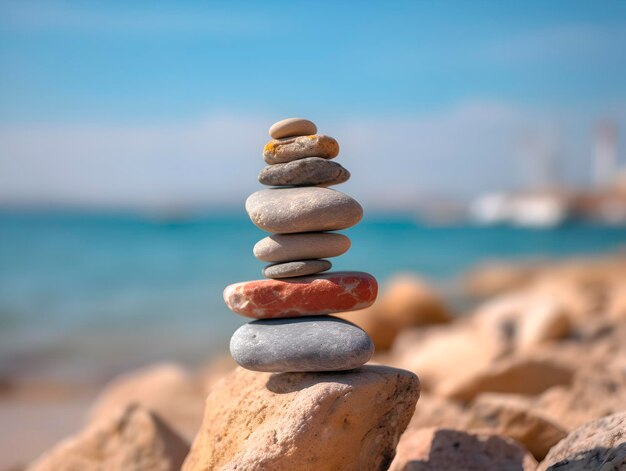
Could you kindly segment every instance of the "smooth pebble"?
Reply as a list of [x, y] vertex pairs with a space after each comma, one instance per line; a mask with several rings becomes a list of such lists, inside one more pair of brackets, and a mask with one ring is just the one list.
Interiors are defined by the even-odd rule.
[[348, 251], [351, 245], [350, 239], [344, 234], [319, 232], [319, 233], [285, 234], [275, 234], [262, 239], [256, 243], [253, 249], [254, 256], [260, 260], [273, 263], [307, 259], [312, 259], [329, 258], [339, 256]]
[[263, 273], [264, 277], [276, 279], [297, 277], [311, 275], [329, 270], [332, 266], [331, 262], [324, 260], [302, 260], [300, 261], [292, 261], [284, 263], [273, 264], [264, 268]]
[[335, 162], [318, 157], [309, 157], [282, 164], [268, 165], [259, 174], [258, 179], [260, 183], [272, 186], [314, 186], [319, 185], [326, 186], [335, 185], [346, 182], [350, 177], [349, 171], [339, 164]]
[[274, 233], [289, 233], [312, 232], [339, 230], [354, 226], [362, 219], [363, 210], [359, 203], [349, 196], [332, 189], [316, 187], [300, 187], [298, 188], [284, 188], [260, 190], [248, 197], [245, 204], [246, 210], [253, 223], [263, 230]]
[[267, 372], [295, 372], [340, 371], [353, 369], [363, 365], [370, 359], [374, 351], [373, 343], [367, 334], [357, 326], [346, 321], [328, 316], [295, 319], [265, 320], [255, 321], [244, 325], [235, 332], [230, 341], [230, 353], [239, 365], [249, 370]]
[[297, 136], [312, 135], [317, 133], [317, 127], [313, 122], [303, 118], [289, 118], [277, 122], [272, 125], [269, 130], [269, 133], [272, 138], [277, 139], [288, 137]]

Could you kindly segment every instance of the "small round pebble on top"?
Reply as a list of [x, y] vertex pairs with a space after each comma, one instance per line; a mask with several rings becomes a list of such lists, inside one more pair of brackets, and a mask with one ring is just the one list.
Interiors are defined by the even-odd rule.
[[279, 139], [287, 137], [310, 135], [317, 134], [317, 126], [312, 122], [303, 118], [289, 118], [277, 122], [270, 127], [269, 132], [270, 136], [274, 139]]

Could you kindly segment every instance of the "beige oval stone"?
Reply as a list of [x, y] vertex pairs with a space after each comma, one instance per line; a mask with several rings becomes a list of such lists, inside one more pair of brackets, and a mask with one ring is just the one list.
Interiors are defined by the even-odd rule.
[[253, 223], [262, 230], [273, 233], [293, 233], [329, 231], [346, 229], [355, 225], [360, 221], [363, 215], [363, 210], [359, 203], [349, 196], [338, 191], [325, 188], [313, 187], [300, 187], [298, 188], [281, 188], [260, 190], [249, 196], [245, 203], [245, 207]]
[[315, 135], [310, 135], [286, 138], [282, 139], [273, 139], [265, 145], [263, 152], [263, 157], [266, 163], [271, 164], [285, 163], [308, 157], [319, 157], [327, 159], [331, 159], [337, 156], [339, 152], [339, 144], [335, 139], [329, 136], [313, 134]]
[[277, 139], [296, 136], [303, 136], [317, 134], [317, 127], [312, 121], [302, 118], [289, 118], [277, 122], [272, 125], [269, 130], [269, 133], [272, 138]]
[[351, 245], [351, 241], [347, 236], [338, 233], [310, 232], [312, 233], [292, 234], [276, 234], [265, 238], [256, 243], [253, 249], [253, 252], [256, 258], [263, 261], [275, 263], [306, 259], [314, 259], [335, 257], [347, 252]]

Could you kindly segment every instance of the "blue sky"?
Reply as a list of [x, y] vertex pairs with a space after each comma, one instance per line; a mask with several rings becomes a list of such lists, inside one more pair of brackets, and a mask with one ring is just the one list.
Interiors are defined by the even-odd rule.
[[[626, 132], [626, 1], [337, 2], [16, 2], [0, 2], [0, 202], [79, 203], [102, 205], [147, 205], [237, 202], [255, 187], [254, 176], [262, 164], [258, 158], [270, 123], [285, 116], [310, 116], [322, 131], [335, 136], [348, 154], [344, 165], [358, 169], [349, 187], [368, 200], [397, 202], [383, 186], [394, 185], [398, 201], [433, 193], [465, 195], [520, 186], [519, 161], [512, 158], [519, 136], [530, 134], [540, 141], [559, 140], [565, 163], [564, 179], [575, 184], [585, 183], [592, 128], [597, 119], [611, 119]], [[207, 172], [215, 182], [209, 190], [200, 175]], [[383, 165], [387, 170], [375, 173], [372, 168]]]

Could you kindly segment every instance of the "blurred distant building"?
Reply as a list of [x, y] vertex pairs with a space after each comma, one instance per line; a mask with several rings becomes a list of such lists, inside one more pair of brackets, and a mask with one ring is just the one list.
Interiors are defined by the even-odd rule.
[[593, 153], [593, 173], [595, 186], [598, 188], [603, 188], [610, 184], [615, 176], [618, 169], [618, 135], [616, 125], [609, 121], [605, 121], [600, 123], [596, 128]]
[[469, 209], [470, 217], [476, 222], [483, 224], [507, 224], [524, 227], [547, 228], [555, 227], [563, 223], [570, 216], [570, 202], [567, 195], [554, 191], [545, 191], [541, 192], [534, 192], [514, 194], [508, 194], [500, 193], [481, 196], [472, 202]]
[[626, 224], [626, 169], [620, 168], [617, 127], [610, 121], [599, 123], [595, 131], [592, 158], [593, 185], [588, 189], [581, 191], [566, 190], [558, 181], [560, 147], [527, 145], [523, 148], [527, 150], [522, 156], [531, 169], [534, 177], [527, 184], [528, 190], [515, 193], [495, 193], [482, 195], [471, 202], [468, 211], [471, 219], [482, 224], [508, 224], [518, 226], [541, 228], [549, 228], [557, 226], [571, 218], [592, 220], [610, 224]]

